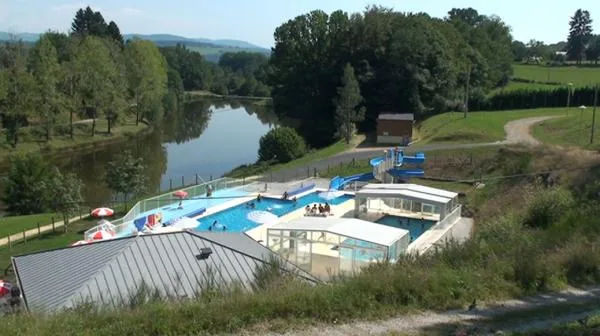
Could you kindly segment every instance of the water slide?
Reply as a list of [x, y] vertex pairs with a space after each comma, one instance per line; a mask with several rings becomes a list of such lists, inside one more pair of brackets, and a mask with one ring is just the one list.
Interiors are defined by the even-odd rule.
[[425, 153], [417, 153], [413, 156], [404, 156], [402, 150], [392, 149], [383, 157], [374, 158], [370, 160], [370, 165], [373, 167], [372, 172], [368, 173], [354, 175], [346, 177], [342, 177], [336, 176], [331, 180], [329, 188], [331, 190], [342, 190], [346, 184], [357, 181], [369, 181], [373, 179], [383, 180], [383, 174], [386, 173], [394, 177], [401, 178], [405, 178], [420, 177], [424, 176], [424, 170], [416, 168], [412, 169], [400, 169], [405, 164], [411, 164], [420, 165], [424, 163], [425, 159]]

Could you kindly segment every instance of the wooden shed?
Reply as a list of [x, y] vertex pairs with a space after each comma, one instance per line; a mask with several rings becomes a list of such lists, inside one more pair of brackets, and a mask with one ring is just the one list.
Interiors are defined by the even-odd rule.
[[410, 113], [391, 113], [387, 112], [385, 113], [380, 113], [377, 120], [377, 144], [384, 144], [407, 145], [412, 141], [413, 134], [414, 114]]

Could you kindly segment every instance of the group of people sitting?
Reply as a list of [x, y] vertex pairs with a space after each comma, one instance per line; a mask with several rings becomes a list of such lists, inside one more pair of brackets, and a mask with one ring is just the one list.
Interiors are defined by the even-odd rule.
[[219, 223], [215, 220], [208, 229], [209, 231], [218, 230], [226, 231], [227, 230], [227, 226]]
[[329, 215], [330, 215], [331, 209], [330, 205], [328, 203], [322, 204], [318, 204], [314, 203], [312, 207], [308, 204], [305, 208], [305, 216], [321, 216], [325, 217]]

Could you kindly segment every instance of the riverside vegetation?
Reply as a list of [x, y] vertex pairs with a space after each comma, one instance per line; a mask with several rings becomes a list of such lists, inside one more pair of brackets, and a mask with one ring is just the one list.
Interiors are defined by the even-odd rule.
[[[209, 291], [192, 300], [167, 302], [150, 295], [145, 300], [131, 299], [136, 303], [118, 310], [84, 307], [50, 316], [32, 315], [6, 316], [3, 331], [9, 334], [40, 335], [93, 332], [107, 335], [128, 334], [171, 334], [235, 332], [241, 329], [278, 330], [309, 322], [339, 323], [355, 319], [374, 319], [419, 309], [442, 310], [466, 306], [473, 300], [492, 300], [563, 288], [567, 285], [586, 285], [600, 282], [600, 251], [595, 242], [600, 236], [600, 231], [594, 220], [600, 213], [600, 208], [593, 200], [599, 189], [600, 163], [596, 157], [544, 149], [534, 150], [500, 148], [484, 160], [477, 160], [470, 166], [458, 168], [450, 155], [444, 167], [441, 161], [438, 169], [454, 172], [458, 177], [467, 177], [483, 170], [489, 177], [484, 190], [467, 190], [469, 209], [473, 211], [477, 226], [473, 239], [462, 245], [451, 245], [430, 255], [403, 258], [395, 264], [377, 264], [352, 277], [335, 279], [331, 284], [311, 286], [299, 283], [276, 272], [269, 272], [268, 282], [263, 276], [254, 293], [245, 293], [234, 289]], [[535, 173], [548, 170], [557, 171], [551, 176]]]

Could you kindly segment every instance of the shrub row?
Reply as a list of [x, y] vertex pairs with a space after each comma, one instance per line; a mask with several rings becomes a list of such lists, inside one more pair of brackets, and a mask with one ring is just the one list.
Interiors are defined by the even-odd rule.
[[[551, 90], [539, 89], [522, 89], [504, 92], [504, 91], [489, 97], [473, 97], [469, 104], [470, 110], [484, 110], [489, 111], [515, 109], [549, 108], [554, 107], [567, 107], [568, 89], [565, 85]], [[593, 106], [594, 100], [595, 87], [580, 87], [572, 90], [572, 95], [570, 101], [570, 107], [577, 107], [582, 105], [589, 106]]]

